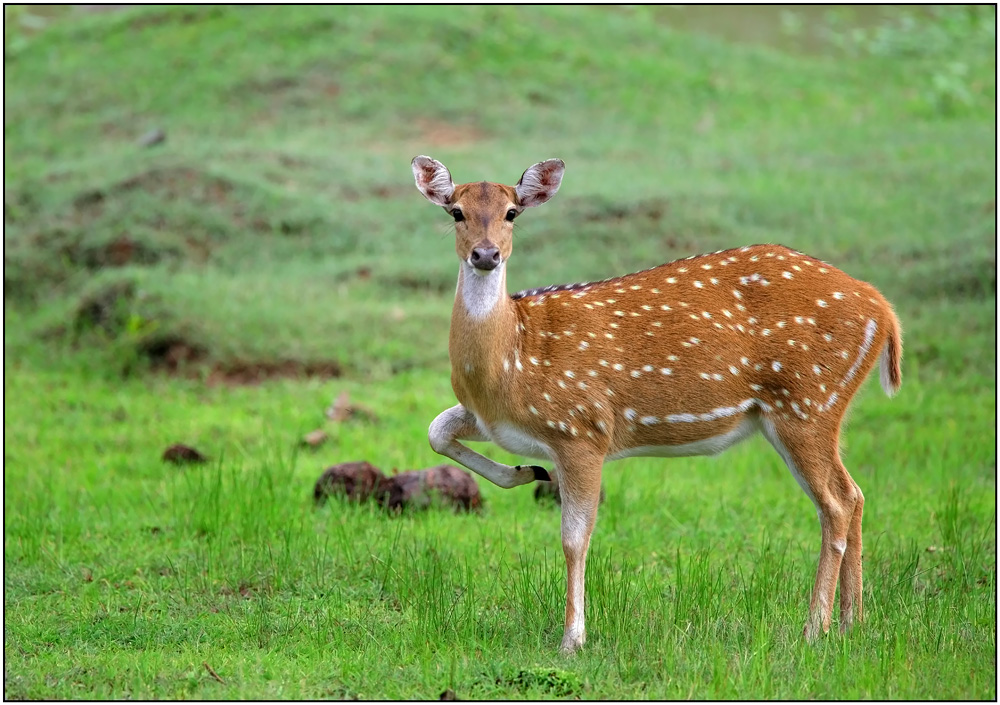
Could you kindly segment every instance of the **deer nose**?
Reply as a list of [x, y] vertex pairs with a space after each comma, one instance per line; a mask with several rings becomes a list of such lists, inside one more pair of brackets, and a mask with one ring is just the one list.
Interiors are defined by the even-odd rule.
[[496, 268], [500, 262], [500, 253], [497, 247], [489, 246], [491, 247], [477, 247], [472, 250], [471, 259], [471, 263], [475, 268], [488, 271]]

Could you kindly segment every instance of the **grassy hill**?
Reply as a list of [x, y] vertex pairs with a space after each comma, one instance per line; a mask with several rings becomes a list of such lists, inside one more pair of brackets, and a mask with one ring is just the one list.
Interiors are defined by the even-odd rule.
[[[888, 11], [860, 26], [847, 19], [785, 16], [786, 31], [809, 37], [811, 52], [789, 51], [674, 29], [673, 10], [643, 7], [143, 7], [91, 15], [66, 11], [38, 32], [21, 7], [5, 10], [4, 309], [6, 697], [434, 697], [447, 686], [463, 697], [540, 697], [557, 691], [524, 664], [556, 668], [572, 694], [584, 697], [755, 697], [995, 698], [996, 69], [994, 8]], [[426, 425], [451, 400], [446, 341], [456, 266], [448, 219], [413, 187], [409, 160], [427, 153], [448, 165], [457, 181], [515, 181], [529, 164], [556, 155], [568, 163], [561, 192], [551, 203], [519, 220], [509, 274], [512, 289], [611, 276], [697, 253], [759, 242], [779, 242], [819, 257], [877, 286], [896, 307], [905, 333], [904, 388], [896, 400], [861, 394], [847, 438], [849, 467], [866, 493], [866, 557], [873, 615], [862, 636], [809, 650], [796, 642], [820, 543], [809, 503], [764, 444], [751, 443], [717, 460], [633, 461], [606, 471], [608, 496], [594, 540], [592, 646], [573, 663], [554, 656], [563, 586], [555, 513], [537, 509], [528, 494], [482, 488], [490, 508], [483, 519], [429, 515], [396, 521], [351, 506], [313, 515], [306, 501], [314, 478], [327, 463], [364, 458], [386, 468], [422, 467], [438, 461], [425, 442]], [[332, 440], [317, 454], [294, 450], [296, 438], [323, 422], [322, 409], [345, 388], [378, 412], [379, 422], [328, 427]], [[177, 439], [208, 449], [214, 463], [177, 473], [158, 462], [163, 447]], [[652, 613], [642, 635], [615, 621], [639, 605]], [[225, 685], [209, 677], [200, 662], [226, 665]]]

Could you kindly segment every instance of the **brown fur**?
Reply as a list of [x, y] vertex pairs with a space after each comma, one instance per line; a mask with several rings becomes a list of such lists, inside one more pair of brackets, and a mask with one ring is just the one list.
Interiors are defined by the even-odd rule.
[[[486, 418], [508, 419], [543, 436], [554, 432], [547, 421], [566, 424], [561, 434], [608, 454], [639, 445], [675, 445], [699, 441], [736, 427], [744, 413], [703, 422], [642, 424], [625, 420], [620, 410], [634, 409], [638, 417], [707, 413], [754, 397], [774, 407], [777, 420], [790, 421], [797, 416], [790, 405], [794, 402], [808, 419], [797, 419], [811, 428], [836, 428], [846, 404], [877, 361], [879, 351], [890, 341], [890, 350], [898, 350], [895, 315], [877, 290], [829, 265], [778, 245], [761, 245], [680, 261], [577, 290], [527, 296], [510, 301], [486, 321], [470, 321], [458, 305], [453, 313], [451, 338], [454, 383], [459, 400]], [[843, 388], [839, 384], [857, 359], [868, 319], [876, 320], [877, 330], [863, 361]], [[759, 272], [770, 284], [739, 285], [740, 277]], [[504, 369], [503, 358], [512, 363], [515, 348], [524, 370]], [[814, 412], [835, 391], [838, 395], [829, 412]], [[474, 373], [464, 372], [464, 360], [475, 362]], [[790, 281], [780, 274], [800, 266]], [[834, 292], [844, 293], [844, 300], [833, 299]], [[597, 422], [604, 421], [609, 432], [602, 431]], [[895, 379], [900, 380], [896, 352]]]

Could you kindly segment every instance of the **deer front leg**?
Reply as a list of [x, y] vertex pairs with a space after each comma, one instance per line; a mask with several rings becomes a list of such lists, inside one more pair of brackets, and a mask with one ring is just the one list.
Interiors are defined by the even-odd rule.
[[517, 466], [504, 465], [491, 460], [459, 443], [458, 439], [476, 441], [490, 441], [480, 432], [473, 414], [459, 404], [439, 414], [430, 425], [428, 435], [430, 444], [434, 451], [455, 461], [502, 488], [511, 488], [538, 480], [546, 481], [550, 479], [546, 470], [538, 466], [521, 465]]
[[584, 613], [585, 573], [586, 560], [591, 534], [595, 523], [600, 497], [603, 457], [587, 455], [577, 453], [558, 462], [557, 468], [560, 485], [562, 518], [561, 523], [562, 542], [567, 565], [567, 594], [564, 635], [559, 649], [566, 654], [574, 652], [584, 644], [586, 637]]

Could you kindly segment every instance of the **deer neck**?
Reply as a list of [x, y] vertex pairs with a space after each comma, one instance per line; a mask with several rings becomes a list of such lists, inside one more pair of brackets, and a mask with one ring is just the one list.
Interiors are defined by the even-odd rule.
[[471, 266], [463, 262], [460, 269], [449, 337], [449, 353], [451, 361], [453, 387], [461, 403], [482, 414], [487, 400], [495, 401], [495, 394], [501, 390], [505, 373], [519, 361], [518, 329], [519, 319], [516, 307], [507, 294], [505, 262], [486, 275], [477, 274]]

